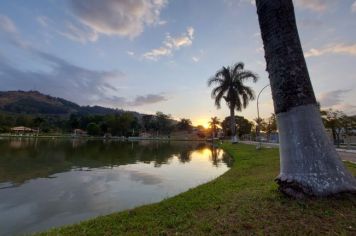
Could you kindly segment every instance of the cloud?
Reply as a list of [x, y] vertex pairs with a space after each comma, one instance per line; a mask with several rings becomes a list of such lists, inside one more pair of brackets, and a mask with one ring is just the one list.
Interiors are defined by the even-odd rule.
[[342, 104], [338, 104], [332, 107], [335, 110], [343, 111], [345, 114], [350, 115], [355, 115], [356, 111], [356, 106], [354, 105], [349, 104], [345, 103], [340, 103]]
[[170, 48], [163, 47], [159, 47], [161, 48], [153, 49], [150, 51], [143, 54], [143, 56], [145, 59], [156, 60], [161, 57], [164, 56], [171, 55], [172, 51]]
[[308, 28], [312, 28], [321, 27], [323, 24], [323, 22], [317, 19], [309, 18], [304, 18], [306, 19], [301, 19], [299, 22], [301, 27]]
[[313, 48], [308, 51], [304, 53], [305, 57], [312, 57], [321, 56], [325, 54], [342, 54], [347, 55], [356, 56], [356, 44], [348, 44], [350, 45], [344, 44], [333, 44], [329, 45], [324, 47], [325, 48], [317, 49]]
[[149, 95], [142, 96], [138, 96], [131, 102], [126, 103], [130, 106], [140, 106], [149, 104], [153, 104], [169, 100], [164, 96], [159, 94], [147, 94]]
[[331, 3], [335, 1], [336, 0], [295, 0], [295, 5], [298, 7], [310, 10], [316, 12], [324, 12], [329, 8]]
[[192, 59], [194, 62], [199, 62], [200, 58], [193, 56]]
[[344, 98], [347, 94], [352, 92], [354, 90], [352, 89], [338, 89], [340, 90], [335, 90], [319, 94], [318, 99], [318, 100], [323, 108], [331, 108], [335, 110], [339, 110], [344, 112], [349, 115], [354, 115], [356, 112], [356, 106], [344, 102]]
[[159, 25], [166, 25], [167, 23], [167, 21], [163, 20], [161, 20], [156, 23]]
[[338, 89], [340, 90], [335, 90], [327, 92], [322, 93], [318, 96], [318, 100], [323, 107], [330, 107], [341, 104], [345, 95], [346, 94], [352, 91], [352, 89]]
[[77, 66], [54, 55], [42, 51], [35, 48], [30, 44], [23, 40], [14, 23], [8, 17], [0, 15], [0, 34], [4, 36], [9, 43], [29, 56], [29, 60], [33, 61], [40, 62], [42, 70], [38, 71], [34, 70], [24, 70], [18, 65], [11, 63], [9, 59], [0, 56], [0, 81], [2, 90], [31, 90], [35, 89], [52, 95], [62, 97], [83, 104], [90, 104], [98, 102], [102, 103], [109, 102], [114, 105], [115, 97], [111, 95], [117, 93], [118, 89], [114, 85], [116, 81], [126, 77], [121, 71], [104, 71], [92, 70]]
[[131, 51], [127, 51], [127, 54], [130, 56], [134, 56], [135, 54], [135, 53]]
[[36, 57], [43, 61], [48, 66], [48, 70], [44, 71], [34, 71], [22, 70], [15, 66], [9, 65], [6, 60], [0, 60], [0, 79], [3, 90], [30, 90], [34, 89], [56, 96], [62, 97], [81, 104], [107, 103], [115, 106], [115, 102], [120, 103], [123, 99], [110, 95], [118, 92], [118, 88], [113, 85], [115, 81], [125, 78], [125, 76], [122, 72], [116, 71], [100, 71], [88, 69], [74, 65], [62, 59], [50, 54], [32, 49], [30, 50], [32, 56]]
[[17, 31], [15, 24], [10, 20], [11, 19], [4, 15], [2, 15], [0, 13], [0, 29], [5, 32], [12, 33], [16, 33]]
[[81, 23], [85, 25], [98, 34], [111, 35], [116, 35], [126, 37], [133, 38], [139, 35], [143, 32], [145, 26], [155, 25], [164, 22], [159, 19], [160, 13], [163, 7], [167, 4], [167, 0], [137, 0], [133, 1], [121, 0], [93, 0], [89, 1], [85, 0], [70, 0], [71, 10]]
[[38, 16], [36, 19], [37, 22], [43, 27], [47, 27], [49, 24], [49, 19], [45, 16]]
[[0, 76], [1, 90], [37, 90], [41, 92], [73, 101], [82, 105], [108, 105], [114, 107], [140, 106], [148, 104], [152, 104], [167, 100], [162, 94], [150, 94], [137, 97], [131, 101], [123, 97], [115, 95], [120, 93], [118, 84], [126, 78], [125, 74], [119, 71], [111, 70], [95, 70], [89, 69], [75, 65], [57, 56], [38, 50], [28, 43], [24, 48], [23, 41], [14, 23], [8, 17], [1, 17], [0, 29], [0, 33], [6, 32], [10, 32], [5, 35], [10, 43], [30, 56], [32, 61], [40, 62], [42, 70], [26, 70], [15, 64], [12, 64], [10, 60], [2, 55], [0, 55]]
[[224, 0], [223, 2], [230, 8], [238, 6], [242, 4], [246, 4], [247, 2], [247, 4], [256, 5], [255, 0]]
[[351, 8], [351, 12], [356, 13], [356, 1], [352, 4]]
[[130, 175], [130, 179], [134, 181], [139, 182], [142, 184], [147, 185], [157, 185], [163, 182], [162, 178], [158, 175], [154, 175], [150, 173], [147, 173], [134, 170], [131, 170], [129, 171]]
[[152, 50], [143, 54], [143, 58], [152, 60], [156, 60], [160, 58], [160, 57], [167, 56], [172, 54], [173, 50], [178, 50], [182, 47], [190, 46], [192, 44], [194, 37], [194, 28], [192, 27], [188, 27], [186, 32], [182, 34], [182, 35], [178, 37], [173, 37], [169, 35], [171, 34], [167, 34], [165, 39], [163, 42], [163, 46], [160, 47]]
[[0, 36], [1, 36], [8, 41], [8, 42], [17, 47], [25, 48], [29, 47], [29, 43], [24, 40], [21, 38], [16, 26], [10, 18], [4, 15], [1, 15], [0, 13]]
[[67, 22], [66, 25], [66, 31], [60, 32], [62, 31], [58, 31], [59, 34], [66, 37], [71, 40], [83, 43], [90, 42], [95, 42], [98, 38], [98, 34], [94, 31], [87, 27], [81, 27], [83, 28], [78, 27], [73, 24], [69, 22]]

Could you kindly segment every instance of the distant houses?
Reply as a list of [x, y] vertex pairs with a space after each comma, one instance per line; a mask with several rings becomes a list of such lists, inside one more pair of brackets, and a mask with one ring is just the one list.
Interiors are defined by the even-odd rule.
[[11, 133], [20, 134], [30, 134], [37, 133], [40, 131], [37, 129], [33, 129], [28, 127], [22, 126], [17, 126], [19, 127], [14, 127], [10, 129]]

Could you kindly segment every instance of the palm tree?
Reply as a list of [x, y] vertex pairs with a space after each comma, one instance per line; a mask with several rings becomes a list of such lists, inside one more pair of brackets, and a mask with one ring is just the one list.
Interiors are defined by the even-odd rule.
[[277, 181], [280, 190], [288, 195], [297, 197], [312, 196], [325, 196], [343, 192], [356, 192], [356, 180], [345, 168], [334, 147], [327, 136], [321, 119], [319, 110], [312, 86], [299, 37], [294, 12], [293, 0], [256, 0], [257, 11], [265, 53], [275, 110], [280, 139], [280, 147], [281, 169]]
[[221, 106], [221, 101], [223, 97], [228, 106], [230, 110], [230, 118], [231, 140], [233, 144], [237, 142], [236, 130], [235, 110], [240, 111], [244, 108], [246, 108], [249, 103], [249, 101], [254, 100], [255, 97], [253, 89], [251, 87], [244, 85], [244, 82], [250, 79], [254, 82], [258, 81], [258, 76], [254, 73], [248, 70], [244, 70], [244, 64], [240, 62], [230, 67], [223, 67], [212, 77], [208, 81], [208, 87], [214, 84], [218, 85], [213, 88], [211, 95], [214, 100], [215, 98], [215, 104], [219, 110]]
[[212, 139], [216, 138], [215, 137], [216, 132], [217, 128], [217, 125], [221, 124], [220, 123], [219, 119], [217, 119], [219, 118], [215, 116], [214, 118], [213, 116], [209, 122], [209, 125], [212, 129]]

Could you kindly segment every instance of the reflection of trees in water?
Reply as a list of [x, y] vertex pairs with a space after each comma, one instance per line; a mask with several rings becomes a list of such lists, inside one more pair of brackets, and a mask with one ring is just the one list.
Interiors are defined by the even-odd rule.
[[211, 156], [210, 154], [210, 159], [212, 162], [214, 166], [218, 166], [221, 160], [219, 159], [220, 155], [220, 149], [215, 148], [213, 145], [210, 145], [209, 150], [210, 148]]
[[[176, 156], [180, 162], [185, 163], [191, 161], [193, 151], [207, 149], [207, 144], [179, 142], [164, 142], [160, 141], [147, 143], [147, 142], [126, 142], [91, 140], [62, 140], [56, 139], [50, 140], [38, 139], [36, 142], [26, 141], [24, 145], [20, 144], [15, 148], [9, 148], [9, 140], [0, 140], [0, 182], [11, 182], [20, 184], [31, 179], [41, 177], [48, 177], [54, 174], [68, 171], [72, 169], [104, 168], [132, 164], [139, 162], [151, 164], [157, 167], [170, 162]], [[220, 161], [225, 161], [220, 159], [218, 154], [213, 154], [211, 160], [215, 166]]]
[[179, 161], [183, 163], [187, 163], [191, 161], [192, 155], [191, 157], [192, 151], [193, 150], [183, 150], [178, 154], [177, 158], [178, 156]]
[[228, 167], [231, 167], [233, 162], [233, 159], [227, 154], [220, 149], [216, 147], [212, 144], [208, 146], [211, 154], [210, 157], [210, 159], [213, 165], [218, 167], [221, 163], [225, 163]]

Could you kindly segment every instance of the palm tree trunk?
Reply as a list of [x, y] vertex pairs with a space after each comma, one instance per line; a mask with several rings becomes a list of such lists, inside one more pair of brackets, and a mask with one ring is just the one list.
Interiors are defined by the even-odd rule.
[[326, 134], [320, 115], [301, 46], [296, 24], [292, 0], [256, 0], [257, 10], [267, 65], [274, 103], [274, 107], [277, 118], [277, 123], [280, 134], [280, 156], [281, 168], [280, 173], [276, 180], [279, 185], [280, 190], [288, 195], [296, 197], [313, 196], [325, 196], [343, 192], [356, 192], [356, 180], [345, 168], [336, 151]]
[[230, 122], [231, 138], [231, 142], [233, 143], [237, 143], [238, 140], [236, 134], [236, 128], [235, 113], [234, 106], [231, 106], [230, 109]]

